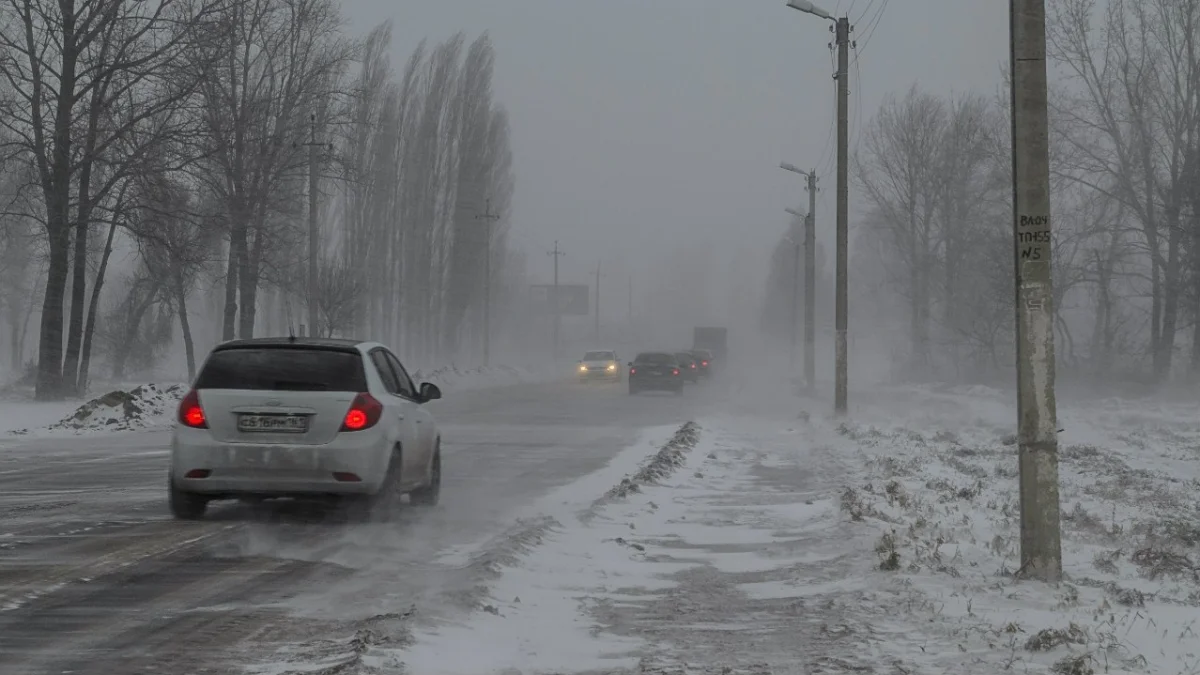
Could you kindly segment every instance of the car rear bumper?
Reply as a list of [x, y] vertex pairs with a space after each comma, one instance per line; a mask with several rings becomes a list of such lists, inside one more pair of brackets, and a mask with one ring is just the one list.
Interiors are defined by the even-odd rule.
[[634, 379], [630, 380], [630, 388], [646, 390], [673, 390], [682, 387], [684, 380], [684, 375], [658, 378]]
[[[258, 496], [289, 496], [339, 494], [375, 494], [382, 485], [391, 455], [391, 447], [380, 429], [338, 435], [332, 443], [324, 445], [299, 445], [232, 443], [218, 441], [206, 430], [180, 428], [173, 434], [170, 471], [175, 487], [180, 490], [219, 497]], [[208, 471], [207, 477], [187, 477], [192, 470]]]

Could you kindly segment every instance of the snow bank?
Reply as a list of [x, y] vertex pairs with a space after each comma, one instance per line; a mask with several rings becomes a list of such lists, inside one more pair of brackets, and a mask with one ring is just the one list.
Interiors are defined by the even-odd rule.
[[1171, 674], [1195, 671], [1195, 625], [1200, 618], [1200, 424], [1191, 405], [1139, 407], [1134, 402], [1109, 399], [1063, 410], [1060, 444], [1064, 582], [1058, 585], [1015, 580], [1020, 567], [1019, 509], [1015, 437], [1002, 426], [979, 422], [997, 412], [991, 394], [952, 402], [910, 391], [910, 406], [926, 409], [918, 423], [876, 409], [874, 423], [849, 423], [839, 428], [848, 452], [862, 454], [865, 474], [842, 492], [841, 506], [850, 521], [875, 533], [875, 576], [890, 616], [875, 612], [861, 620], [889, 638], [879, 644], [902, 672], [943, 673], [1021, 671], [1077, 675], [1097, 672]]
[[12, 435], [23, 436], [38, 432], [80, 434], [97, 432], [134, 431], [157, 427], [169, 424], [179, 400], [186, 391], [186, 386], [178, 384], [161, 385], [150, 383], [127, 390], [115, 390], [91, 400], [79, 407], [71, 414], [47, 426], [35, 430], [19, 429], [11, 431]]
[[[117, 389], [82, 404], [65, 402], [43, 403], [6, 401], [2, 403], [3, 413], [0, 417], [0, 433], [10, 437], [48, 437], [109, 432], [127, 432], [167, 427], [172, 423], [178, 402], [187, 390], [187, 385], [147, 383], [127, 389]], [[412, 375], [417, 382], [431, 381], [448, 392], [490, 388], [536, 381], [544, 378], [533, 371], [508, 366], [462, 369], [450, 366], [435, 369], [425, 373], [416, 370]]]

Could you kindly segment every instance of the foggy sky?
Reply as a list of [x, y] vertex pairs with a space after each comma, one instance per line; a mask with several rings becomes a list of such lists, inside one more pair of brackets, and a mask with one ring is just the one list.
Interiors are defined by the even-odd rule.
[[[487, 29], [496, 49], [495, 94], [510, 112], [516, 181], [511, 246], [528, 250], [531, 271], [549, 277], [552, 260], [544, 254], [557, 238], [568, 255], [561, 260], [561, 280], [586, 282], [599, 257], [613, 270], [623, 257], [635, 276], [671, 242], [690, 235], [731, 250], [760, 251], [763, 261], [789, 222], [783, 208], [807, 203], [801, 177], [778, 169], [780, 160], [819, 170], [822, 190], [818, 204], [818, 236], [832, 245], [834, 194], [834, 120], [832, 36], [825, 21], [787, 8], [785, 0], [346, 0], [342, 6], [350, 29], [361, 34], [387, 18], [394, 22], [395, 61], [398, 68], [421, 38], [439, 41], [462, 29], [470, 39]], [[1001, 64], [1007, 61], [1008, 4], [991, 0], [893, 0], [872, 31], [869, 22], [883, 0], [823, 0], [818, 4], [832, 13], [850, 15], [862, 60], [851, 67], [851, 139], [888, 92], [901, 93], [913, 82], [934, 93], [998, 90]]]

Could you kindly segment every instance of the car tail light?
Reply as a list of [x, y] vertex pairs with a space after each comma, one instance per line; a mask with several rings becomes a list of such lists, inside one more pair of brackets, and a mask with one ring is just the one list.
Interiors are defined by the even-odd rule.
[[383, 410], [383, 405], [369, 393], [359, 393], [353, 401], [345, 417], [340, 432], [352, 432], [367, 429], [378, 423], [382, 416]]
[[689, 365], [691, 369], [695, 369], [696, 367], [697, 366], [693, 363]]
[[631, 367], [629, 371], [629, 374], [636, 374], [636, 368]]
[[707, 361], [702, 361], [702, 366], [708, 366], [709, 364], [709, 362]]
[[678, 375], [680, 374], [680, 370], [677, 368], [676, 368], [672, 370], [672, 375]]
[[185, 426], [196, 429], [207, 429], [208, 427], [205, 413], [200, 403], [197, 391], [193, 389], [188, 392], [181, 401], [178, 410], [178, 419], [179, 423]]

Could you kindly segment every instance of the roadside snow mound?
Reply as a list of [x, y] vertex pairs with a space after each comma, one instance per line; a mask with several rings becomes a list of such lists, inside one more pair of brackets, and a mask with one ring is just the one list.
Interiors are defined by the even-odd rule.
[[1193, 625], [1200, 623], [1200, 464], [1200, 429], [1186, 410], [1172, 420], [1163, 405], [1139, 411], [1135, 402], [1093, 402], [1086, 408], [1065, 408], [1059, 447], [1064, 581], [1056, 585], [1021, 580], [1018, 471], [1016, 440], [1001, 428], [952, 422], [957, 410], [940, 421], [878, 418], [840, 425], [841, 440], [866, 461], [865, 475], [842, 491], [841, 506], [850, 523], [875, 530], [875, 572], [893, 600], [885, 605], [908, 610], [870, 619], [874, 630], [894, 637], [886, 642], [898, 672], [946, 673], [1019, 671], [1062, 674], [1191, 672], [1195, 660]]
[[[48, 431], [67, 431], [79, 433], [95, 431], [134, 431], [148, 428], [166, 423], [181, 397], [186, 391], [186, 387], [178, 384], [167, 385], [145, 384], [128, 391], [116, 390], [91, 400], [78, 408], [73, 414], [47, 427]], [[11, 432], [21, 435], [30, 433], [28, 429]]]

